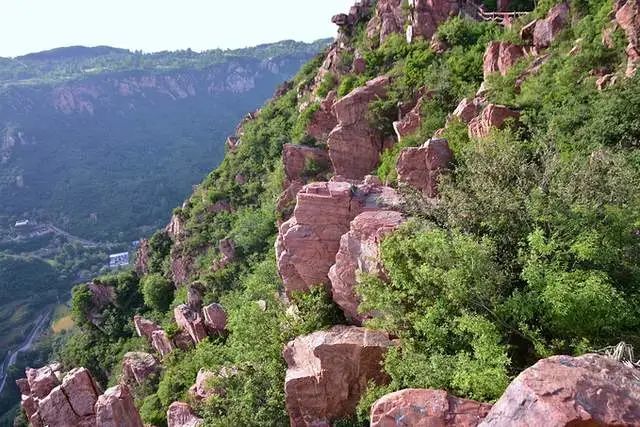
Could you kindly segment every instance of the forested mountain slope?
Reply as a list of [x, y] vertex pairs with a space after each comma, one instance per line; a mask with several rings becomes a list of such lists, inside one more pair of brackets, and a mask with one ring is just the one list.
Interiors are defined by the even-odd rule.
[[[62, 425], [70, 418], [52, 413], [46, 400], [30, 406], [38, 380], [81, 365], [108, 391], [89, 393], [87, 415], [71, 414], [73, 422], [103, 422], [122, 405], [139, 410], [121, 425], [287, 426], [425, 425], [510, 426], [640, 425], [640, 386], [631, 348], [638, 345], [640, 263], [639, 78], [637, 72], [640, 13], [637, 1], [540, 2], [531, 13], [501, 25], [470, 19], [457, 1], [359, 1], [348, 14], [334, 16], [339, 36], [325, 54], [303, 67], [289, 88], [242, 124], [223, 161], [175, 212], [169, 225], [142, 244], [135, 270], [75, 288], [72, 309], [81, 329], [56, 356], [63, 365], [27, 372], [22, 405], [31, 421]], [[68, 391], [92, 378], [77, 370], [67, 374]]]
[[328, 42], [322, 41], [310, 44], [286, 41], [242, 50], [196, 52], [187, 51], [146, 54], [105, 47], [94, 48], [70, 47], [3, 60], [0, 65], [0, 199], [7, 202], [0, 205], [0, 237], [9, 233], [15, 221], [25, 218], [55, 225], [76, 235], [95, 240], [133, 240], [155, 229], [169, 218], [167, 214], [223, 157], [225, 140], [240, 119], [270, 97], [281, 82], [289, 78]]

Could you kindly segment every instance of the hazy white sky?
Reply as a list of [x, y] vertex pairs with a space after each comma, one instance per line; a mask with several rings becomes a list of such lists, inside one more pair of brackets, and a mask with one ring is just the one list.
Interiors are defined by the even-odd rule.
[[286, 39], [308, 41], [336, 35], [336, 28], [329, 20], [335, 13], [346, 12], [355, 0], [0, 0], [0, 56], [9, 57], [68, 45], [107, 45], [135, 50], [140, 49], [147, 52], [191, 48], [198, 51], [215, 48], [230, 48], [243, 47]]

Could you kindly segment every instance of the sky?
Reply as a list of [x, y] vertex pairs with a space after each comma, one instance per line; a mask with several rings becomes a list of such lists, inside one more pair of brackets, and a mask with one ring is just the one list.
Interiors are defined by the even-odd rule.
[[96, 46], [105, 45], [149, 52], [190, 48], [197, 51], [218, 48], [238, 48], [287, 39], [306, 41], [335, 36], [337, 28], [329, 21], [334, 14], [347, 11], [356, 0], [0, 0], [0, 57], [12, 57], [58, 47], [74, 45]]

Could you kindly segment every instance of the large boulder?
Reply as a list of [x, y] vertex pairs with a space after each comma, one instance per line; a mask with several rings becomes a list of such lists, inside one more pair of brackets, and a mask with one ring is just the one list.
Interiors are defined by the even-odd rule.
[[382, 369], [381, 363], [385, 352], [393, 344], [386, 333], [352, 326], [335, 326], [327, 331], [321, 331], [299, 337], [288, 343], [283, 352], [287, 367], [285, 386], [286, 407], [289, 414], [292, 427], [328, 426], [332, 421], [352, 416], [359, 400], [370, 380], [381, 385], [388, 380]]
[[604, 427], [640, 425], [640, 383], [637, 370], [622, 363], [603, 356], [590, 354], [579, 357], [556, 356], [541, 360], [521, 373], [509, 386], [503, 395], [496, 403], [480, 426], [485, 427], [496, 427], [500, 426], [523, 427], [543, 425], [547, 427], [561, 427], [600, 426]]
[[[53, 383], [49, 382], [43, 389], [43, 384], [30, 383], [31, 391], [39, 394], [22, 395], [22, 404], [26, 414], [33, 426], [63, 427], [72, 426], [88, 427], [95, 425], [95, 417], [94, 406], [99, 396], [99, 388], [86, 368], [77, 368], [66, 374], [60, 383], [51, 389], [45, 396], [40, 395]], [[29, 370], [26, 374], [29, 378]]]
[[141, 239], [139, 247], [136, 255], [135, 266], [134, 268], [137, 274], [141, 277], [149, 273], [149, 259], [151, 250], [149, 240], [145, 239]]
[[91, 303], [86, 314], [88, 320], [94, 325], [98, 327], [102, 325], [104, 318], [104, 309], [108, 306], [115, 303], [116, 299], [115, 287], [101, 283], [99, 280], [94, 280], [86, 286], [87, 287], [91, 296]]
[[381, 44], [393, 33], [399, 34], [404, 32], [406, 21], [406, 14], [402, 7], [403, 0], [379, 0], [376, 5], [375, 14], [368, 24], [367, 29], [367, 34], [369, 38], [378, 38]]
[[509, 119], [513, 119], [517, 120], [519, 117], [519, 113], [505, 106], [493, 104], [488, 104], [479, 115], [470, 121], [468, 128], [469, 137], [478, 139], [487, 137], [493, 128], [501, 129]]
[[479, 98], [464, 98], [458, 105], [452, 114], [452, 117], [459, 119], [463, 123], [467, 124], [480, 113], [483, 107], [483, 100]]
[[410, 15], [410, 23], [412, 38], [420, 37], [427, 41], [435, 34], [439, 25], [451, 17], [457, 15], [459, 11], [459, 2], [455, 0], [409, 0], [411, 8]]
[[485, 52], [483, 60], [483, 71], [485, 79], [491, 74], [498, 72], [504, 77], [508, 72], [520, 59], [524, 57], [526, 53], [524, 47], [508, 42], [491, 41], [488, 45]]
[[398, 141], [400, 141], [407, 136], [413, 134], [419, 130], [422, 124], [421, 111], [424, 104], [424, 98], [421, 97], [413, 108], [397, 121], [393, 122], [393, 127], [397, 137]]
[[96, 425], [102, 427], [143, 427], [143, 422], [135, 405], [133, 396], [127, 386], [123, 385], [118, 385], [106, 390], [104, 394], [99, 397], [95, 406], [96, 420]]
[[164, 330], [155, 330], [152, 334], [151, 344], [155, 351], [159, 353], [162, 358], [166, 356], [173, 351], [176, 347], [168, 335]]
[[148, 353], [142, 352], [129, 352], [124, 355], [122, 363], [122, 373], [124, 381], [128, 384], [143, 384], [147, 378], [159, 371], [160, 367], [158, 362], [154, 356]]
[[159, 325], [154, 322], [143, 317], [139, 315], [135, 315], [133, 320], [136, 331], [138, 336], [146, 338], [151, 344], [153, 332], [161, 329]]
[[224, 333], [226, 330], [227, 315], [223, 307], [220, 304], [214, 303], [206, 306], [202, 309], [205, 327], [207, 331], [210, 335], [218, 335]]
[[172, 240], [175, 241], [179, 239], [183, 234], [185, 230], [184, 220], [177, 214], [173, 214], [168, 225], [166, 226], [165, 231]]
[[570, 10], [568, 3], [559, 3], [552, 8], [544, 19], [539, 19], [532, 22], [522, 28], [520, 35], [522, 39], [531, 43], [537, 49], [543, 49], [549, 47], [552, 42], [568, 23]]
[[429, 197], [433, 197], [437, 196], [437, 188], [440, 176], [450, 168], [453, 158], [453, 154], [449, 147], [446, 139], [440, 139], [432, 138], [420, 147], [412, 147], [403, 149], [400, 154], [396, 166], [399, 181], [408, 184], [421, 191], [424, 196]]
[[41, 399], [47, 396], [51, 391], [54, 388], [60, 384], [60, 376], [59, 367], [56, 363], [52, 365], [48, 365], [38, 369], [30, 368], [26, 369], [26, 378], [31, 395], [35, 398]]
[[205, 400], [217, 394], [215, 388], [210, 386], [210, 381], [218, 377], [218, 375], [214, 372], [209, 371], [203, 368], [199, 370], [197, 375], [195, 384], [189, 389], [189, 393], [194, 399], [199, 400]]
[[333, 107], [339, 124], [332, 130], [328, 137], [327, 144], [329, 154], [335, 173], [350, 179], [361, 179], [376, 168], [383, 148], [383, 142], [380, 133], [376, 130], [372, 129], [367, 118], [370, 104], [374, 101], [386, 97], [387, 90], [390, 80], [388, 76], [380, 76], [368, 82], [365, 86], [357, 88], [336, 102]]
[[455, 397], [443, 390], [419, 389], [406, 389], [385, 395], [374, 403], [371, 410], [371, 427], [402, 427], [406, 426], [439, 427], [475, 427], [484, 419], [491, 408], [491, 405]]
[[364, 273], [384, 278], [385, 276], [380, 257], [380, 245], [384, 237], [394, 231], [404, 220], [402, 214], [396, 211], [382, 210], [381, 211], [365, 212], [359, 215], [351, 222], [349, 232], [342, 236], [340, 242], [340, 248], [335, 258], [335, 264], [330, 268], [329, 275], [333, 301], [342, 309], [347, 319], [357, 324], [361, 324], [365, 317], [358, 313], [359, 300], [355, 291], [358, 274]]
[[307, 126], [307, 134], [320, 142], [326, 142], [329, 134], [338, 123], [335, 115], [333, 112], [333, 105], [337, 98], [337, 94], [335, 90], [332, 90], [320, 104], [318, 109], [313, 113]]
[[621, 4], [615, 15], [616, 21], [620, 27], [624, 30], [628, 41], [628, 45], [626, 51], [628, 59], [627, 70], [627, 76], [633, 75], [640, 59], [640, 17], [638, 0], [627, 0], [623, 2], [618, 2]]
[[330, 162], [329, 156], [326, 150], [302, 145], [292, 144], [285, 144], [283, 147], [282, 159], [284, 167], [285, 177], [285, 188], [291, 183], [298, 180], [303, 180], [314, 175], [314, 170], [326, 170]]
[[196, 416], [191, 407], [187, 403], [181, 402], [173, 402], [170, 406], [167, 412], [167, 423], [168, 427], [196, 427], [204, 425], [204, 420]]
[[287, 294], [296, 291], [304, 291], [316, 285], [329, 283], [328, 274], [330, 268], [335, 262], [335, 256], [339, 249], [341, 236], [348, 231], [350, 223], [360, 212], [378, 210], [399, 205], [398, 195], [393, 189], [376, 184], [363, 183], [358, 185], [347, 182], [325, 182], [308, 184], [298, 194], [293, 217], [280, 226], [276, 247], [276, 253], [279, 273], [283, 280]]
[[199, 312], [192, 309], [184, 303], [174, 308], [174, 317], [177, 324], [180, 329], [188, 333], [195, 345], [207, 338], [206, 328], [202, 317]]

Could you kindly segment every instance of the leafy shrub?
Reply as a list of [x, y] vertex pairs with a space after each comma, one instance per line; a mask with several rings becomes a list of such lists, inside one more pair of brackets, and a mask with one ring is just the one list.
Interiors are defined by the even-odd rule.
[[173, 299], [173, 293], [174, 287], [172, 283], [164, 277], [158, 274], [152, 274], [144, 277], [141, 281], [141, 287], [145, 305], [156, 311], [161, 312], [167, 311]]

